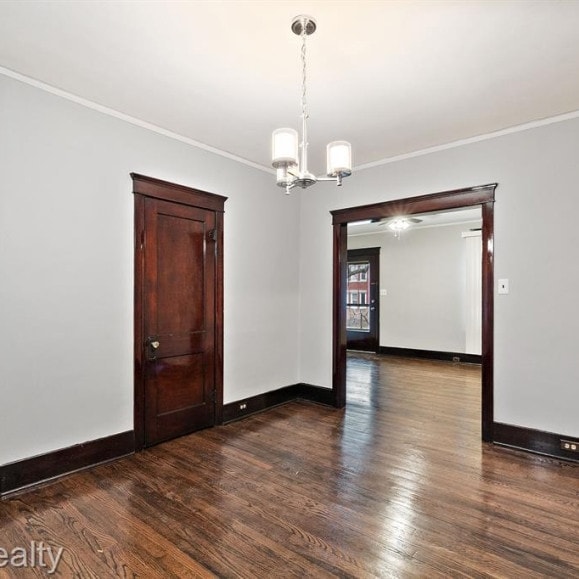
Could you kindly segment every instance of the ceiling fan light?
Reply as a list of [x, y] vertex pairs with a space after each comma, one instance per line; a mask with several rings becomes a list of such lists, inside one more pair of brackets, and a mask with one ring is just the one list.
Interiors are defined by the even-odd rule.
[[349, 142], [343, 141], [335, 141], [327, 144], [327, 175], [330, 177], [345, 177], [351, 175], [352, 171], [351, 156], [351, 146]]
[[390, 229], [396, 232], [402, 231], [406, 229], [410, 226], [410, 224], [407, 219], [401, 218], [397, 218], [389, 223], [389, 225], [388, 225]]
[[272, 138], [272, 166], [275, 168], [296, 166], [298, 163], [298, 134], [296, 130], [289, 128], [281, 128], [273, 131]]

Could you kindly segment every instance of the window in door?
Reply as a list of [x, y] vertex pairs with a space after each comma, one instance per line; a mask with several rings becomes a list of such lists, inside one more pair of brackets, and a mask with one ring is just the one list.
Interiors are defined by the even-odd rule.
[[368, 296], [370, 289], [370, 263], [367, 261], [356, 263], [348, 263], [348, 270], [347, 301], [347, 329], [351, 330], [368, 332], [370, 328], [370, 322]]
[[347, 348], [352, 349], [376, 352], [379, 350], [379, 308], [378, 295], [379, 273], [379, 256], [380, 248], [348, 249], [346, 301]]

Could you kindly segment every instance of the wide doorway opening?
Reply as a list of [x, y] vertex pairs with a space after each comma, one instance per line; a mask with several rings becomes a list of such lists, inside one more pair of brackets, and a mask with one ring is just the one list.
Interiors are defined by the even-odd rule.
[[[478, 391], [482, 440], [492, 441], [493, 409], [493, 251], [494, 234], [493, 217], [495, 184], [482, 186], [333, 211], [334, 239], [334, 273], [333, 394], [335, 407], [343, 407], [347, 401], [347, 381], [356, 382], [354, 374], [361, 376], [365, 371], [375, 379], [380, 367], [385, 367], [375, 357], [384, 354], [397, 358], [413, 358], [404, 366], [409, 367], [430, 363], [432, 373], [441, 360], [467, 362], [480, 362], [480, 387]], [[355, 365], [353, 371], [348, 376], [348, 349], [351, 342], [348, 337], [352, 305], [349, 301], [352, 291], [348, 291], [352, 268], [348, 258], [348, 251], [360, 251], [372, 247], [385, 258], [385, 244], [379, 242], [382, 234], [370, 233], [371, 238], [355, 247], [350, 247], [348, 241], [348, 225], [358, 224], [369, 228], [387, 227], [396, 244], [400, 242], [410, 223], [432, 222], [444, 215], [451, 215], [467, 209], [478, 211], [480, 227], [467, 227], [463, 222], [465, 237], [479, 237], [479, 291], [469, 297], [479, 301], [478, 321], [473, 307], [474, 319], [470, 319], [471, 330], [451, 331], [450, 313], [443, 313], [441, 320], [450, 320], [442, 330], [437, 342], [428, 342], [430, 330], [442, 325], [432, 311], [430, 316], [416, 311], [419, 331], [415, 333], [414, 342], [408, 341], [410, 335], [407, 331], [414, 324], [409, 313], [419, 306], [404, 303], [404, 289], [395, 285], [400, 280], [389, 280], [398, 295], [399, 302], [390, 313], [407, 308], [406, 323], [396, 324], [396, 316], [390, 316], [390, 328], [381, 327], [379, 318], [386, 319], [388, 287], [380, 281], [374, 290], [375, 304], [366, 304], [368, 312], [374, 305], [376, 310], [383, 310], [377, 317], [378, 333], [381, 337], [377, 348], [375, 342], [370, 342], [369, 354], [349, 353], [350, 358]], [[434, 292], [439, 281], [445, 282], [448, 272], [442, 272], [438, 281], [433, 277], [415, 285], [415, 289]], [[467, 303], [463, 303], [458, 318], [467, 317]], [[439, 315], [440, 305], [432, 304]], [[429, 307], [428, 299], [421, 307]], [[360, 283], [363, 276], [356, 272]], [[400, 342], [396, 344], [396, 334]]]

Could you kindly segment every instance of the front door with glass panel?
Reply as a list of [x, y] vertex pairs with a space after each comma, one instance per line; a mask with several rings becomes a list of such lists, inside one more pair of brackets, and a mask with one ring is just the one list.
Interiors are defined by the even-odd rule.
[[346, 301], [347, 315], [347, 349], [379, 352], [379, 254], [380, 248], [365, 248], [365, 249], [348, 250], [347, 285]]

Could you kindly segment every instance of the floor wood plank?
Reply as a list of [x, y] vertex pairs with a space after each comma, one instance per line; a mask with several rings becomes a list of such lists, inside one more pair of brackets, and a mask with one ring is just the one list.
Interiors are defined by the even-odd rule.
[[[348, 406], [343, 411], [305, 402], [293, 402], [224, 426], [211, 429], [165, 443], [134, 456], [70, 476], [50, 485], [15, 497], [0, 504], [0, 548], [26, 547], [32, 540], [65, 549], [56, 576], [65, 577], [465, 577], [579, 577], [579, 470], [577, 465], [480, 443], [480, 370], [479, 366], [355, 353], [348, 356]], [[16, 569], [6, 566], [0, 569], [0, 577], [46, 577], [39, 569]]]

